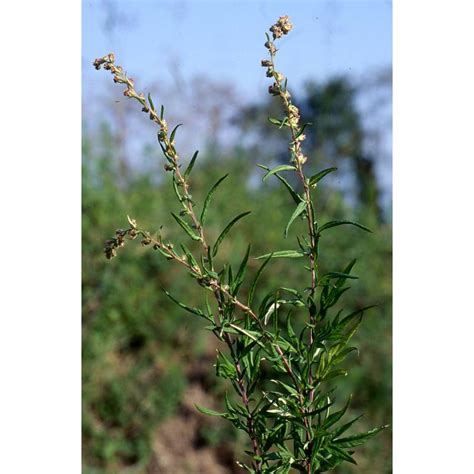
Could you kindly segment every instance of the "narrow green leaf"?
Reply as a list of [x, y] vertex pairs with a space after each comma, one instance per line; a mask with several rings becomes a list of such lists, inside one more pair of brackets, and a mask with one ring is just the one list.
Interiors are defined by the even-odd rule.
[[258, 339], [262, 336], [261, 335], [260, 333], [256, 331], [252, 331], [244, 329], [234, 324], [230, 323], [230, 326], [236, 331], [248, 337], [264, 349], [266, 349], [265, 345]]
[[343, 279], [358, 279], [358, 277], [356, 276], [341, 272], [328, 272], [321, 277], [330, 279], [334, 278]]
[[306, 201], [301, 201], [303, 202], [300, 202], [295, 210], [292, 215], [286, 227], [284, 232], [285, 238], [287, 238], [289, 229], [291, 225], [297, 217], [301, 215], [306, 209], [306, 205], [307, 205]]
[[335, 167], [331, 167], [319, 172], [312, 176], [309, 180], [309, 185], [314, 188], [316, 184], [327, 175], [337, 170], [337, 168]]
[[353, 225], [366, 231], [371, 233], [372, 231], [368, 228], [358, 223], [352, 221], [342, 220], [338, 220], [334, 221], [331, 221], [323, 225], [318, 229], [320, 233], [325, 230], [336, 226], [348, 224], [346, 225]]
[[338, 422], [346, 412], [352, 400], [352, 395], [350, 395], [346, 403], [342, 409], [335, 412], [329, 415], [324, 422], [324, 428], [328, 428]]
[[313, 124], [309, 122], [306, 123], [305, 122], [298, 132], [295, 137], [296, 138], [298, 138], [304, 131], [307, 126], [311, 126]]
[[248, 298], [248, 306], [250, 307], [252, 303], [256, 285], [264, 269], [270, 260], [272, 256], [272, 254], [270, 254], [270, 255], [263, 263], [257, 272], [257, 273], [254, 278], [250, 287]]
[[228, 174], [226, 174], [215, 183], [208, 193], [204, 202], [203, 208], [201, 213], [200, 220], [201, 224], [204, 224], [207, 214], [208, 209], [212, 196], [216, 190], [223, 180], [227, 178]]
[[378, 305], [370, 305], [363, 308], [357, 310], [344, 317], [340, 322], [339, 325], [343, 326], [347, 325], [348, 322], [357, 316], [362, 314], [363, 313], [367, 310], [377, 306]]
[[170, 137], [169, 139], [171, 143], [175, 140], [174, 139], [176, 132], [179, 127], [183, 125], [184, 124], [179, 124], [175, 126], [170, 135]]
[[173, 186], [173, 189], [180, 203], [183, 203], [183, 197], [180, 192], [178, 188], [178, 184], [176, 178], [176, 177], [173, 173], [173, 178], [172, 182]]
[[269, 176], [273, 175], [282, 171], [293, 171], [297, 169], [293, 166], [289, 165], [280, 165], [276, 167], [267, 172], [262, 179], [262, 181], [265, 181]]
[[271, 256], [271, 258], [299, 258], [304, 256], [304, 253], [294, 250], [281, 250], [283, 251], [278, 251], [260, 256], [255, 258], [258, 260], [259, 259], [267, 258]]
[[200, 406], [196, 404], [195, 405], [196, 409], [200, 412], [207, 415], [214, 416], [222, 417], [226, 416], [226, 413], [221, 413], [211, 409]]
[[183, 309], [192, 314], [197, 315], [206, 319], [208, 319], [202, 311], [197, 308], [193, 308], [186, 305], [178, 300], [166, 290], [164, 288], [163, 290], [168, 297], [176, 304]]
[[341, 448], [350, 448], [358, 446], [364, 443], [369, 439], [373, 437], [378, 433], [384, 429], [390, 426], [388, 425], [384, 425], [373, 429], [367, 432], [358, 434], [351, 436], [334, 440], [334, 443]]
[[164, 105], [161, 105], [160, 114], [160, 119], [163, 120], [165, 110]]
[[217, 254], [219, 248], [223, 240], [232, 227], [234, 226], [237, 221], [244, 217], [248, 215], [252, 211], [248, 211], [243, 213], [242, 213], [233, 219], [225, 228], [219, 236], [214, 245], [212, 255], [215, 257]]
[[198, 241], [200, 240], [200, 236], [194, 232], [194, 231], [186, 222], [173, 212], [170, 213], [177, 222], [193, 240]]
[[[296, 204], [298, 204], [303, 200], [288, 182], [287, 180], [277, 173], [275, 175], [284, 185], [285, 186], [292, 197]], [[267, 167], [263, 165], [257, 164], [257, 166], [264, 170], [268, 171], [271, 170]]]
[[330, 371], [325, 375], [323, 376], [321, 380], [325, 381], [341, 376], [347, 376], [347, 371], [343, 369], [337, 369]]
[[152, 94], [148, 93], [148, 101], [150, 105], [151, 110], [155, 111], [155, 108], [152, 100], [151, 95]]
[[233, 294], [235, 295], [238, 291], [240, 287], [243, 282], [246, 270], [246, 268], [250, 252], [251, 246], [250, 244], [249, 244], [245, 255], [241, 263], [238, 271], [234, 281], [234, 285], [232, 291]]
[[199, 266], [195, 258], [192, 253], [189, 249], [185, 244], [181, 243], [180, 246], [187, 258], [189, 264], [196, 267], [200, 267]]
[[268, 121], [274, 125], [276, 125], [280, 127], [280, 128], [286, 124], [288, 120], [286, 116], [283, 120], [282, 118], [282, 120], [271, 117], [267, 117]]
[[199, 151], [196, 151], [193, 156], [190, 162], [185, 171], [184, 176], [185, 180], [189, 176], [194, 166], [194, 164], [198, 155]]

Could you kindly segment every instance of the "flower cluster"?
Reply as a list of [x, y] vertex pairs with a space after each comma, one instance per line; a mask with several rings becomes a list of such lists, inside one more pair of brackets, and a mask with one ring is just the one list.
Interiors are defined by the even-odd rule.
[[289, 20], [289, 17], [286, 15], [280, 17], [276, 24], [272, 25], [269, 30], [271, 31], [273, 35], [273, 39], [276, 39], [281, 37], [289, 33], [293, 27], [293, 26]]
[[143, 236], [141, 243], [144, 247], [152, 243], [152, 240], [148, 232], [144, 232], [138, 229], [136, 221], [128, 216], [127, 216], [130, 227], [127, 229], [117, 229], [115, 233], [115, 237], [107, 240], [105, 243], [104, 252], [107, 259], [111, 259], [117, 255], [117, 249], [123, 247], [125, 244], [125, 239], [127, 236], [129, 240], [134, 240], [139, 235]]
[[109, 70], [113, 75], [113, 79], [115, 83], [124, 84], [127, 88], [123, 91], [124, 96], [138, 100], [142, 106], [142, 112], [149, 114], [149, 118], [159, 126], [158, 138], [168, 153], [172, 156], [177, 158], [177, 155], [171, 143], [167, 140], [168, 130], [168, 126], [165, 119], [157, 114], [149, 97], [149, 104], [142, 93], [137, 93], [133, 79], [126, 76], [121, 66], [115, 64], [115, 57], [113, 53], [110, 53], [103, 57], [95, 59], [93, 65], [98, 70], [103, 67], [105, 70]]
[[132, 240], [137, 237], [137, 231], [133, 228], [128, 229], [117, 229], [114, 238], [108, 239], [105, 243], [104, 252], [107, 259], [111, 259], [117, 255], [117, 249], [123, 247], [125, 244], [125, 236]]
[[[291, 101], [291, 95], [287, 89], [285, 76], [276, 70], [274, 64], [274, 59], [277, 49], [274, 43], [267, 33], [267, 40], [264, 45], [270, 54], [270, 59], [265, 59], [261, 61], [262, 67], [267, 67], [266, 76], [274, 78], [274, 82], [269, 86], [268, 90], [271, 95], [281, 98], [286, 111], [286, 125], [291, 129], [292, 140], [289, 147], [289, 150], [292, 156], [292, 161], [296, 162], [299, 166], [303, 165], [307, 160], [301, 149], [301, 143], [305, 140], [306, 136], [302, 133], [303, 129], [300, 125], [300, 111]], [[269, 30], [273, 35], [273, 40], [280, 38], [288, 33], [293, 28], [288, 16], [285, 15], [279, 18], [276, 24], [272, 25]]]

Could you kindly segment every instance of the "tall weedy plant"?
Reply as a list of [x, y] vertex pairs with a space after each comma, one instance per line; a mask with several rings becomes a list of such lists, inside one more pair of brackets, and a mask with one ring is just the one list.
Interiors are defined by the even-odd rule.
[[[151, 247], [166, 258], [182, 265], [205, 291], [206, 299], [203, 307], [190, 307], [165, 291], [168, 296], [184, 310], [207, 321], [207, 327], [226, 348], [225, 352], [217, 351], [216, 375], [229, 380], [240, 401], [236, 402], [226, 395], [224, 411], [218, 412], [202, 407], [196, 407], [203, 413], [224, 418], [248, 435], [249, 443], [248, 460], [239, 464], [250, 473], [287, 473], [293, 469], [307, 474], [327, 472], [345, 461], [355, 464], [352, 449], [372, 437], [385, 426], [363, 433], [348, 435], [348, 431], [358, 418], [343, 421], [350, 400], [340, 409], [334, 411], [335, 389], [330, 385], [336, 378], [348, 374], [340, 365], [357, 348], [348, 345], [362, 319], [365, 308], [346, 314], [341, 310], [336, 313], [333, 308], [347, 289], [346, 281], [355, 278], [351, 273], [355, 261], [350, 262], [343, 270], [320, 274], [318, 267], [321, 240], [336, 227], [349, 224], [370, 231], [356, 222], [336, 220], [321, 224], [317, 222], [314, 194], [319, 182], [336, 168], [325, 169], [308, 178], [303, 168], [307, 159], [302, 150], [306, 124], [301, 124], [299, 110], [292, 102], [286, 79], [275, 67], [277, 49], [274, 42], [292, 30], [288, 16], [282, 16], [270, 29], [265, 46], [269, 55], [262, 63], [268, 77], [274, 80], [268, 92], [282, 102], [284, 118], [268, 118], [272, 124], [289, 132], [289, 163], [271, 169], [261, 166], [265, 170], [264, 181], [271, 177], [278, 179], [294, 201], [295, 209], [284, 230], [286, 238], [296, 218], [307, 222], [307, 234], [296, 237], [294, 248], [286, 250], [275, 250], [258, 257], [262, 264], [247, 286], [246, 272], [251, 252], [250, 244], [237, 269], [219, 259], [220, 246], [231, 230], [249, 211], [240, 213], [228, 223], [214, 242], [207, 239], [205, 227], [212, 199], [227, 175], [218, 180], [208, 193], [199, 211], [190, 193], [190, 178], [198, 153], [196, 152], [184, 170], [174, 142], [179, 124], [170, 132], [164, 116], [164, 107], [156, 109], [151, 97], [136, 92], [134, 83], [115, 62], [113, 53], [95, 60], [96, 69], [104, 68], [112, 73], [114, 82], [125, 85], [124, 95], [140, 102], [143, 111], [158, 127], [157, 138], [166, 160], [165, 168], [170, 174], [180, 211], [171, 213], [185, 237], [199, 243], [199, 251], [191, 251], [184, 242], [177, 244], [163, 238], [160, 231], [155, 235], [139, 226], [135, 219], [128, 217], [128, 228], [116, 230], [115, 237], [106, 241], [105, 254], [110, 260], [128, 240], [140, 237], [142, 245]], [[304, 288], [282, 286], [256, 299], [259, 278], [273, 258], [296, 258], [301, 260], [308, 273], [308, 281]], [[292, 186], [282, 173], [295, 173], [300, 183], [300, 192]], [[261, 363], [270, 364], [275, 378], [266, 381]], [[295, 330], [297, 318], [304, 318], [304, 324]]]

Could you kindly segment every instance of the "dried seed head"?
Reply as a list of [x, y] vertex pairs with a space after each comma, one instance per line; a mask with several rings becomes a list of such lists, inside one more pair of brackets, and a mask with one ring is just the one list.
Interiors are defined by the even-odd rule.
[[280, 17], [277, 23], [283, 32], [283, 34], [287, 34], [292, 30], [293, 26], [290, 21], [288, 15], [285, 15]]
[[278, 20], [276, 24], [272, 25], [269, 30], [271, 31], [273, 35], [273, 39], [276, 39], [281, 37], [289, 33], [293, 27], [287, 15], [283, 16], [281, 16]]
[[270, 85], [268, 89], [268, 90], [270, 94], [275, 96], [279, 95], [280, 91], [279, 85], [275, 83], [271, 85]]
[[273, 34], [273, 39], [281, 38], [280, 37], [284, 34], [282, 29], [281, 28], [278, 24], [276, 24], [271, 27], [270, 26], [270, 30]]

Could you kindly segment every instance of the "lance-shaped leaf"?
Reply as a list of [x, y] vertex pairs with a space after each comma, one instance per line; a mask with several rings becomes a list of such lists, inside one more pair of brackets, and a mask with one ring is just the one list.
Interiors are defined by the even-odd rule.
[[151, 95], [152, 94], [148, 93], [148, 101], [150, 105], [151, 110], [155, 111], [155, 108], [152, 100]]
[[232, 293], [233, 295], [237, 294], [238, 291], [242, 283], [243, 283], [246, 270], [246, 268], [249, 256], [251, 247], [250, 244], [249, 244], [245, 255], [239, 267], [238, 271], [234, 280], [234, 283], [232, 289]]
[[248, 306], [250, 307], [252, 303], [256, 285], [264, 269], [270, 260], [272, 255], [271, 253], [270, 255], [263, 263], [257, 272], [254, 278], [250, 287], [248, 298]]
[[368, 228], [366, 227], [361, 224], [351, 221], [345, 220], [334, 220], [336, 221], [331, 221], [319, 227], [319, 231], [320, 233], [330, 228], [342, 225], [352, 225], [362, 229], [368, 232], [373, 232]]
[[194, 166], [194, 164], [197, 158], [199, 151], [196, 151], [193, 156], [185, 171], [184, 176], [185, 179], [189, 176]]
[[370, 309], [377, 306], [378, 305], [370, 305], [363, 308], [357, 310], [344, 317], [338, 324], [343, 327], [344, 326], [348, 324], [351, 320], [357, 317], [362, 314], [369, 309]]
[[293, 166], [289, 165], [280, 165], [270, 170], [263, 176], [262, 181], [264, 181], [269, 177], [277, 173], [284, 171], [294, 171], [297, 169]]
[[175, 135], [177, 131], [178, 128], [184, 124], [179, 124], [175, 126], [170, 135], [170, 142], [172, 143], [174, 141]]
[[292, 215], [286, 227], [284, 232], [285, 238], [287, 238], [289, 229], [291, 225], [297, 217], [301, 215], [305, 212], [307, 203], [305, 202], [307, 201], [304, 201], [300, 202], [295, 210]]
[[288, 118], [286, 116], [284, 119], [280, 120], [272, 117], [267, 117], [268, 121], [274, 125], [277, 125], [280, 129], [288, 122]]
[[[298, 194], [288, 182], [288, 181], [279, 174], [275, 172], [275, 175], [284, 185], [285, 186], [292, 197], [296, 204], [299, 204], [302, 200], [302, 199]], [[257, 166], [258, 166], [266, 171], [267, 171], [271, 170], [269, 168], [263, 165], [257, 164]]]
[[178, 300], [167, 291], [168, 290], [162, 289], [165, 293], [173, 302], [186, 311], [192, 314], [202, 317], [206, 319], [209, 319], [201, 310], [197, 308], [193, 308], [186, 305]]
[[[260, 341], [261, 336], [262, 337], [260, 333], [256, 331], [247, 330], [236, 325], [232, 323], [228, 324], [238, 333], [242, 334], [248, 337], [264, 349], [266, 349], [265, 345]], [[224, 328], [224, 332], [228, 332], [228, 328]]]
[[195, 405], [196, 409], [200, 412], [207, 415], [212, 416], [224, 417], [228, 414], [225, 413], [221, 413], [211, 409], [197, 405], [196, 403]]
[[350, 395], [346, 403], [343, 408], [329, 415], [324, 422], [324, 427], [325, 429], [330, 427], [339, 421], [346, 412], [352, 400], [352, 395]]
[[358, 434], [351, 436], [334, 440], [334, 442], [338, 447], [346, 449], [358, 446], [364, 443], [369, 439], [373, 437], [382, 430], [387, 428], [390, 425], [384, 425], [373, 429], [367, 432]]
[[201, 213], [200, 220], [201, 224], [205, 224], [204, 223], [206, 219], [208, 209], [212, 196], [216, 190], [223, 180], [227, 178], [228, 174], [226, 174], [217, 181], [210, 190], [207, 195], [204, 202], [203, 208]]
[[240, 214], [233, 219], [225, 228], [219, 236], [215, 243], [213, 247], [212, 255], [215, 257], [222, 242], [225, 237], [230, 230], [236, 223], [238, 221], [242, 218], [251, 213], [251, 211], [247, 211], [245, 212]]
[[187, 223], [177, 215], [175, 213], [171, 212], [171, 214], [173, 217], [177, 222], [193, 240], [198, 241], [200, 240], [200, 236], [190, 227], [188, 223]]
[[178, 188], [178, 184], [176, 176], [173, 173], [173, 181], [172, 179], [173, 189], [174, 191], [176, 196], [177, 196], [179, 202], [183, 204], [184, 203], [184, 199], [180, 192]]
[[188, 262], [191, 266], [195, 267], [199, 267], [199, 266], [195, 258], [192, 253], [186, 245], [181, 243], [180, 246], [186, 256]]
[[328, 279], [338, 278], [339, 280], [352, 279], [358, 279], [358, 277], [354, 275], [349, 274], [342, 272], [329, 272], [325, 274], [324, 274], [321, 279], [327, 278]]
[[312, 187], [316, 186], [317, 183], [327, 175], [337, 170], [337, 168], [335, 167], [331, 167], [319, 172], [312, 176], [309, 180], [309, 185]]
[[300, 250], [279, 250], [276, 252], [271, 253], [267, 253], [264, 255], [260, 255], [260, 257], [256, 257], [255, 261], [256, 260], [259, 260], [263, 258], [269, 258], [267, 257], [276, 258], [297, 258], [304, 257], [304, 253], [299, 251]]

